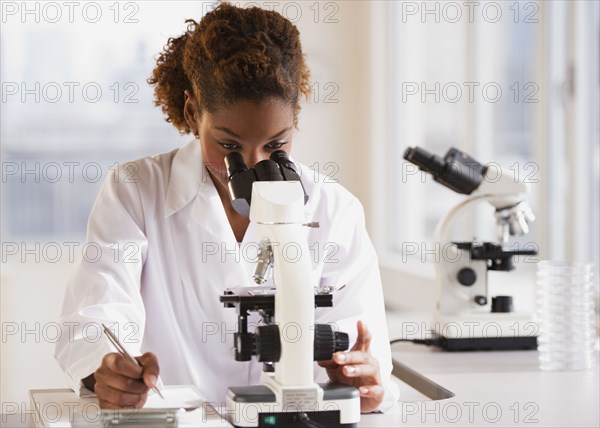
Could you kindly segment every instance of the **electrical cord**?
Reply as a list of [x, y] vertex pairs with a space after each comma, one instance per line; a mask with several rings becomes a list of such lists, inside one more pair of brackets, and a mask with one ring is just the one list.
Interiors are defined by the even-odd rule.
[[315, 422], [310, 419], [307, 413], [303, 412], [298, 414], [298, 420], [301, 422], [306, 426], [312, 428], [323, 428], [323, 426]]
[[443, 343], [440, 337], [433, 337], [435, 338], [427, 339], [404, 339], [406, 338], [395, 339], [390, 341], [390, 345], [401, 342], [408, 342], [418, 344], [422, 344], [428, 346], [439, 346]]

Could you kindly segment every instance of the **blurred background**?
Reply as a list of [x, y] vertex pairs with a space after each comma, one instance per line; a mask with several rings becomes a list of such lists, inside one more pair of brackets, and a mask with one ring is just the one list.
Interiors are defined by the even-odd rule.
[[[600, 14], [598, 1], [496, 1], [466, 2], [440, 1], [396, 1], [301, 1], [232, 2], [241, 6], [258, 6], [280, 12], [298, 26], [312, 75], [312, 99], [303, 106], [294, 151], [295, 159], [350, 189], [363, 203], [369, 232], [379, 254], [387, 306], [391, 314], [429, 309], [433, 303], [433, 235], [437, 223], [462, 197], [443, 187], [402, 159], [408, 146], [420, 146], [439, 155], [456, 146], [484, 164], [497, 165], [530, 186], [529, 202], [537, 218], [530, 232], [514, 244], [539, 250], [537, 258], [520, 260], [510, 283], [517, 284], [531, 297], [534, 262], [541, 259], [590, 261], [599, 264], [600, 150]], [[81, 257], [88, 213], [108, 170], [125, 161], [173, 150], [191, 139], [180, 135], [153, 105], [152, 89], [146, 82], [168, 37], [181, 35], [187, 18], [200, 19], [215, 3], [198, 1], [33, 2], [1, 2], [0, 78], [2, 86], [0, 109], [2, 274], [1, 295], [2, 344], [0, 381], [2, 401], [27, 402], [27, 389], [64, 386], [65, 382], [53, 356], [56, 327], [66, 280], [74, 263]], [[463, 232], [467, 239], [493, 233], [493, 215], [484, 208], [476, 210]]]

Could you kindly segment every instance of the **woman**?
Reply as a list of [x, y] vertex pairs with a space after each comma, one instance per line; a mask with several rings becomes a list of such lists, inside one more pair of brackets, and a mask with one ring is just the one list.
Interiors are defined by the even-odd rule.
[[[180, 132], [194, 134], [196, 138], [178, 150], [130, 163], [108, 176], [89, 216], [88, 245], [98, 254], [83, 259], [67, 288], [62, 316], [65, 333], [57, 345], [56, 356], [76, 392], [85, 387], [95, 392], [104, 408], [142, 406], [159, 375], [166, 384], [195, 384], [209, 401], [223, 402], [228, 385], [258, 384], [262, 362], [236, 362], [229, 356], [237, 321], [235, 310], [223, 308], [218, 299], [226, 288], [250, 284], [253, 266], [251, 254], [258, 240], [248, 219], [234, 212], [227, 191], [224, 157], [233, 151], [240, 152], [250, 167], [277, 150], [291, 151], [293, 131], [297, 125], [300, 97], [309, 95], [309, 71], [304, 61], [297, 28], [278, 13], [257, 8], [243, 9], [223, 3], [197, 23], [190, 20], [186, 34], [169, 40], [148, 82], [155, 85], [156, 103]], [[346, 286], [334, 294], [334, 308], [316, 309], [316, 322], [332, 322], [351, 335], [352, 350], [335, 354], [333, 360], [317, 362], [318, 381], [329, 379], [359, 387], [362, 412], [389, 409], [397, 399], [397, 389], [390, 379], [391, 361], [377, 258], [365, 230], [363, 209], [357, 199], [339, 185], [316, 180], [306, 166], [299, 166], [309, 200], [306, 206], [307, 218], [320, 222], [321, 227], [308, 233], [314, 270], [321, 285]], [[100, 337], [98, 323], [111, 324], [130, 351], [140, 355], [143, 370], [112, 351], [108, 341]], [[260, 322], [254, 315], [249, 324]]]

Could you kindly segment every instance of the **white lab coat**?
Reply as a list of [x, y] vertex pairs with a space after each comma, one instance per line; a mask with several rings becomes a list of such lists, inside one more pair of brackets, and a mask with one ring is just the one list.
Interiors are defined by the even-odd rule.
[[[161, 378], [165, 384], [195, 384], [210, 402], [224, 403], [228, 386], [258, 383], [263, 364], [255, 361], [237, 363], [232, 356], [233, 337], [237, 324], [237, 309], [223, 307], [218, 299], [226, 288], [255, 285], [251, 279], [259, 238], [255, 234], [255, 227], [251, 223], [242, 242], [237, 242], [227, 219], [218, 193], [202, 162], [199, 140], [194, 140], [181, 148], [164, 154], [135, 161], [108, 175], [90, 213], [84, 258], [76, 268], [67, 288], [60, 323], [64, 330], [54, 354], [76, 393], [82, 393], [81, 380], [97, 370], [105, 353], [115, 352], [98, 327], [99, 323], [109, 324], [134, 356], [152, 350], [158, 357]], [[359, 201], [339, 184], [331, 183], [305, 166], [301, 166], [302, 181], [310, 198], [306, 206], [307, 220], [320, 222], [320, 228], [309, 229], [309, 241], [316, 285], [347, 286], [334, 294], [334, 308], [316, 308], [316, 322], [333, 322], [350, 336], [350, 345], [356, 339], [356, 319], [365, 320], [373, 335], [372, 352], [379, 361], [386, 389], [385, 400], [378, 410], [387, 411], [398, 399], [398, 388], [390, 379], [392, 365], [377, 256], [365, 230], [363, 209]], [[317, 381], [327, 381], [326, 371], [315, 364]], [[260, 317], [253, 313], [248, 326], [258, 325]]]

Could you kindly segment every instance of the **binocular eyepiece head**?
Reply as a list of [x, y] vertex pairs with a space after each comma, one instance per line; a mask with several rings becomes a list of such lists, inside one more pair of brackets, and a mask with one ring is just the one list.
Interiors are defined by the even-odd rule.
[[[290, 160], [288, 154], [282, 150], [277, 150], [271, 154], [270, 158], [259, 162], [251, 168], [248, 167], [241, 153], [237, 152], [231, 152], [225, 158], [225, 163], [228, 175], [228, 188], [234, 209], [240, 214], [248, 217], [251, 200], [252, 188], [252, 184], [256, 181], [297, 181], [302, 183], [295, 164]], [[304, 190], [305, 200], [306, 204], [308, 198]]]
[[[258, 181], [292, 181], [286, 178], [280, 169], [284, 168], [290, 170], [297, 174], [296, 167], [293, 162], [289, 159], [288, 153], [282, 150], [277, 150], [271, 154], [270, 158], [258, 162], [253, 168], [257, 174]], [[249, 170], [241, 153], [237, 152], [232, 152], [225, 157], [225, 163], [230, 181], [235, 174], [243, 173]]]
[[450, 148], [444, 157], [442, 158], [419, 147], [408, 147], [404, 154], [404, 159], [414, 164], [421, 170], [431, 174], [434, 180], [456, 192], [462, 194], [470, 194], [477, 189], [483, 180], [486, 171], [486, 167], [465, 153], [455, 148]]

